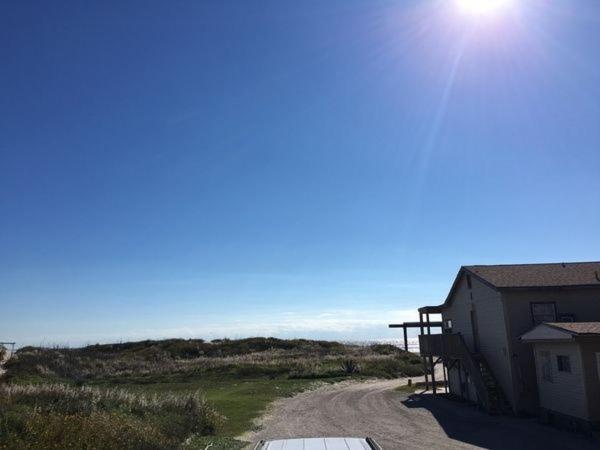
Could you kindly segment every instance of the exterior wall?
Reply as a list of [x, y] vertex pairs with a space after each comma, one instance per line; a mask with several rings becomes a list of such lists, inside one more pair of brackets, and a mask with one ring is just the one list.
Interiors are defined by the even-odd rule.
[[448, 386], [451, 394], [458, 396], [462, 396], [461, 391], [460, 379], [457, 368], [453, 366], [453, 368], [448, 370]]
[[[448, 382], [451, 394], [458, 396], [473, 402], [478, 402], [477, 392], [475, 387], [463, 369], [459, 369], [456, 366], [448, 371]], [[461, 382], [462, 381], [463, 386], [461, 389]], [[459, 374], [459, 370], [462, 372]]]
[[[537, 371], [537, 380], [540, 403], [542, 408], [582, 419], [589, 420], [583, 367], [580, 349], [578, 344], [574, 342], [570, 343], [541, 342], [533, 345]], [[552, 381], [544, 380], [542, 376], [542, 365], [540, 355], [541, 350], [549, 352], [552, 369]], [[565, 355], [569, 357], [571, 372], [558, 372], [556, 355]]]
[[[443, 310], [442, 317], [443, 321], [452, 320], [452, 333], [461, 333], [467, 345], [473, 352], [475, 348], [471, 320], [471, 311], [475, 310], [479, 337], [479, 352], [483, 355], [504, 392], [508, 400], [512, 403], [512, 383], [509, 356], [507, 345], [507, 336], [504, 312], [500, 293], [481, 282], [473, 276], [471, 280], [471, 289], [469, 289], [465, 275], [463, 274], [457, 285], [450, 305]], [[472, 389], [471, 399], [474, 399], [474, 389]]]
[[600, 288], [598, 289], [564, 289], [542, 290], [517, 290], [503, 291], [502, 296], [507, 320], [509, 340], [508, 342], [511, 366], [515, 404], [516, 411], [536, 413], [539, 404], [535, 365], [532, 345], [520, 341], [519, 337], [534, 327], [531, 311], [531, 303], [538, 302], [555, 302], [557, 315], [559, 320], [561, 314], [574, 314], [574, 321], [600, 321]]
[[580, 345], [583, 367], [585, 378], [585, 383], [588, 402], [588, 413], [590, 421], [596, 423], [600, 424], [600, 360], [599, 362], [600, 354], [600, 338], [582, 338]]
[[465, 373], [463, 371], [463, 377], [466, 381], [466, 398], [472, 402], [478, 403], [478, 397], [476, 388], [469, 376]]

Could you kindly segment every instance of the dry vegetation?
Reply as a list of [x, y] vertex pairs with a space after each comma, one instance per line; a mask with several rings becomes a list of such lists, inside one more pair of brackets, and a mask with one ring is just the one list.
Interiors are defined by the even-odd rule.
[[224, 420], [199, 394], [181, 395], [146, 396], [117, 389], [103, 389], [87, 387], [76, 387], [58, 384], [40, 385], [0, 385], [0, 434], [3, 446], [13, 448], [171, 448], [181, 443], [181, 436], [202, 435], [214, 435]]
[[[221, 340], [210, 342], [199, 340], [171, 340], [87, 346], [81, 349], [22, 347], [5, 366], [7, 370], [0, 384], [0, 448], [129, 448], [134, 449], [205, 448], [207, 436], [219, 435], [225, 423], [230, 431], [243, 429], [275, 396], [292, 394], [314, 379], [336, 380], [351, 377], [389, 377], [418, 375], [422, 373], [421, 361], [415, 356], [388, 345], [354, 346], [324, 341], [288, 340], [254, 338], [239, 340]], [[238, 442], [220, 437], [213, 450], [221, 448], [237, 448]], [[218, 384], [211, 394], [218, 408], [207, 402], [197, 388], [210, 389]], [[230, 420], [241, 422], [232, 425], [221, 412], [222, 406]]]
[[253, 338], [241, 340], [221, 340], [208, 343], [201, 340], [173, 340], [90, 346], [78, 349], [26, 347], [18, 351], [17, 357], [7, 364], [9, 379], [30, 379], [59, 380], [81, 384], [92, 381], [109, 380], [116, 382], [129, 380], [154, 382], [166, 377], [170, 382], [175, 378], [184, 379], [211, 375], [244, 377], [257, 376], [300, 378], [329, 378], [355, 374], [380, 377], [412, 376], [420, 374], [422, 369], [418, 358], [389, 345], [355, 346], [323, 341], [291, 340]]

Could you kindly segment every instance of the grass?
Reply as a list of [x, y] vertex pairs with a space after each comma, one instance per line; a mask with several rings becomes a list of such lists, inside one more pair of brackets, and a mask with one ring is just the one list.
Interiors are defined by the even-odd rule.
[[395, 388], [394, 390], [400, 392], [410, 394], [414, 393], [418, 389], [416, 385], [414, 384], [410, 386], [407, 383], [406, 385], [402, 385]]
[[182, 446], [182, 449], [187, 450], [227, 450], [240, 450], [248, 443], [242, 442], [233, 438], [225, 437], [210, 437], [194, 436], [186, 441]]
[[173, 340], [97, 345], [76, 349], [27, 347], [19, 350], [14, 358], [6, 364], [7, 371], [0, 386], [4, 393], [0, 406], [0, 448], [161, 448], [187, 448], [236, 449], [243, 445], [232, 438], [248, 430], [273, 400], [299, 392], [321, 382], [333, 382], [350, 378], [417, 376], [423, 372], [419, 357], [388, 345], [358, 346], [325, 341], [283, 340], [268, 338], [247, 339], [206, 342], [199, 340]]
[[140, 392], [165, 393], [186, 393], [196, 390], [200, 390], [208, 401], [221, 413], [227, 418], [221, 431], [221, 435], [236, 436], [251, 428], [253, 422], [266, 408], [272, 401], [278, 398], [290, 396], [313, 386], [317, 380], [277, 378], [279, 379], [249, 378], [240, 380], [222, 379], [206, 379], [188, 382], [170, 383], [161, 383], [145, 385], [130, 385], [129, 389]]
[[204, 436], [215, 435], [225, 419], [198, 393], [151, 395], [131, 392], [116, 388], [78, 387], [58, 384], [20, 385], [0, 385], [0, 436], [2, 445], [11, 448], [65, 448], [69, 447], [84, 448], [172, 448], [179, 445], [182, 436]]

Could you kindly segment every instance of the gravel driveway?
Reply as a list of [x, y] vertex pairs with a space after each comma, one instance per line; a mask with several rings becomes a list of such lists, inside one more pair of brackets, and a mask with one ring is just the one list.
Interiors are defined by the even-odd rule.
[[402, 383], [400, 379], [359, 383], [341, 383], [276, 401], [270, 411], [261, 421], [259, 431], [242, 436], [245, 441], [255, 442], [260, 439], [325, 436], [369, 436], [375, 438], [385, 450], [402, 449], [485, 448], [498, 449], [576, 449], [580, 450], [598, 448], [590, 439], [539, 424], [533, 419], [491, 416], [478, 411], [475, 407], [440, 397], [435, 398], [431, 395], [409, 395], [393, 390]]

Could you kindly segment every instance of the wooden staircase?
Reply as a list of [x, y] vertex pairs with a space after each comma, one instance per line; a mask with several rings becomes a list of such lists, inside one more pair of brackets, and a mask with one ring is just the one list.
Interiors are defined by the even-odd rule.
[[474, 355], [474, 358], [477, 363], [485, 389], [486, 389], [489, 402], [487, 409], [488, 413], [493, 414], [509, 414], [512, 410], [511, 406], [506, 397], [502, 389], [482, 355]]
[[479, 402], [483, 408], [490, 414], [506, 414], [512, 411], [511, 406], [504, 394], [500, 385], [493, 374], [483, 355], [471, 353], [461, 334], [437, 334], [433, 335], [419, 335], [421, 355], [441, 357], [449, 366], [460, 361], [460, 368], [468, 374], [476, 391]]

